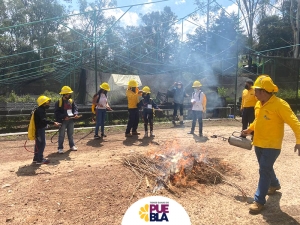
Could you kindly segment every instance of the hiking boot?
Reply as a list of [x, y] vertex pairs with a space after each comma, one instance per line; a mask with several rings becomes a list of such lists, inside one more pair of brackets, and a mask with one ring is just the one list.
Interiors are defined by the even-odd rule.
[[186, 134], [194, 134], [194, 131], [191, 131]]
[[203, 134], [201, 133], [199, 133], [199, 137], [203, 137]]
[[96, 135], [94, 135], [94, 139], [99, 139], [100, 137], [98, 134]]
[[148, 132], [146, 132], [145, 131], [144, 138], [147, 138], [148, 136]]
[[132, 132], [132, 135], [140, 135], [140, 133], [138, 132]]
[[172, 120], [172, 123], [175, 127], [176, 123], [175, 120]]
[[48, 164], [51, 162], [47, 159], [43, 159], [42, 161], [37, 161], [36, 164]]
[[254, 201], [250, 206], [249, 208], [249, 212], [255, 214], [256, 214], [262, 211], [263, 207], [263, 205], [259, 203]]
[[58, 149], [58, 153], [61, 154], [65, 153], [64, 152], [63, 149]]
[[132, 134], [130, 133], [125, 133], [125, 137], [132, 137]]
[[106, 137], [108, 136], [102, 133], [101, 136], [102, 137]]
[[154, 136], [153, 131], [150, 131], [150, 137], [155, 137], [155, 134]]
[[74, 146], [69, 149], [72, 151], [77, 151], [79, 149], [75, 146]]
[[268, 190], [267, 195], [272, 195], [276, 193], [276, 191], [281, 189], [281, 186], [280, 185], [275, 187], [271, 186], [270, 186]]

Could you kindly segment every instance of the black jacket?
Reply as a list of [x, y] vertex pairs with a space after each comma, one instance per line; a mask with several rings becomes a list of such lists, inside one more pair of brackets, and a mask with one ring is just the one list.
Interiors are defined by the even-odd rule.
[[68, 117], [67, 111], [68, 110], [64, 108], [65, 104], [69, 104], [70, 109], [72, 109], [72, 113], [75, 115], [78, 114], [78, 109], [76, 104], [75, 104], [73, 100], [71, 104], [69, 100], [63, 100], [62, 98], [62, 105], [63, 106], [59, 107], [59, 102], [58, 100], [55, 104], [55, 113], [54, 111], [55, 117], [55, 121], [61, 123], [62, 123], [65, 118]]
[[44, 128], [49, 124], [53, 125], [54, 123], [53, 121], [47, 120], [46, 115], [46, 111], [44, 107], [42, 106], [41, 106], [37, 108], [36, 109], [34, 112], [34, 118], [36, 130], [42, 128]]

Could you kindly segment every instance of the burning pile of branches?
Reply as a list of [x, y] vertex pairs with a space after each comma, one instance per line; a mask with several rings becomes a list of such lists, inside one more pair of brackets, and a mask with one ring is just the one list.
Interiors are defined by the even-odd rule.
[[180, 150], [176, 142], [174, 147], [170, 148], [163, 148], [160, 150], [148, 152], [146, 155], [137, 154], [133, 154], [122, 160], [123, 165], [127, 167], [136, 174], [140, 181], [136, 189], [138, 189], [143, 180], [145, 180], [148, 188], [151, 188], [150, 182], [153, 184], [153, 188], [152, 192], [154, 193], [160, 189], [165, 188], [171, 192], [177, 194], [174, 188], [189, 187], [195, 185], [196, 183], [209, 184], [216, 184], [224, 182], [239, 189], [245, 198], [246, 196], [245, 192], [238, 186], [230, 182], [228, 182], [223, 174], [232, 170], [229, 164], [219, 159], [208, 159], [205, 155], [193, 153], [191, 150]]

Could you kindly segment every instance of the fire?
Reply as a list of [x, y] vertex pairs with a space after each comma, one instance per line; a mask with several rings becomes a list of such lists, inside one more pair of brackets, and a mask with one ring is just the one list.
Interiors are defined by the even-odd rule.
[[179, 144], [175, 139], [174, 141], [170, 141], [165, 143], [163, 147], [159, 149], [151, 149], [145, 154], [150, 158], [156, 161], [160, 164], [163, 171], [164, 176], [169, 178], [170, 184], [174, 186], [188, 186], [188, 176], [191, 174], [196, 163], [205, 159], [205, 155], [193, 153], [192, 151], [187, 148], [185, 148]]

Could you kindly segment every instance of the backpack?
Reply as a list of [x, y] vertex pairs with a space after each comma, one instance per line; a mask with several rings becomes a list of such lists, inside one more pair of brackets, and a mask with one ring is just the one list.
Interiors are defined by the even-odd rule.
[[35, 140], [36, 138], [36, 129], [35, 125], [34, 114], [35, 110], [34, 109], [31, 113], [31, 117], [30, 122], [28, 128], [28, 139], [31, 140]]
[[94, 99], [97, 97], [96, 103], [98, 103], [100, 98], [100, 97], [99, 93], [95, 93], [97, 94], [94, 94], [92, 103], [91, 110], [93, 114], [96, 114], [96, 108], [97, 104], [95, 104], [94, 103]]

